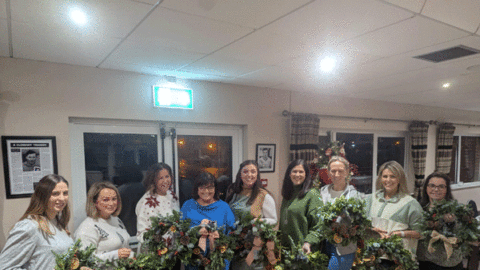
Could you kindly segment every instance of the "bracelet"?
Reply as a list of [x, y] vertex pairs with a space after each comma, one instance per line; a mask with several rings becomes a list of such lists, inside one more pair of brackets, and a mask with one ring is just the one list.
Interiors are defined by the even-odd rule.
[[405, 238], [405, 232], [404, 231], [400, 231], [400, 234], [402, 238]]

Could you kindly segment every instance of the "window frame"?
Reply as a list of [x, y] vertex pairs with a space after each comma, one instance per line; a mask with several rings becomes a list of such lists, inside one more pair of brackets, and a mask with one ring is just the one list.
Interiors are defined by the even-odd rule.
[[[461, 151], [462, 137], [480, 137], [480, 134], [475, 134], [463, 132], [455, 132], [453, 136], [458, 136], [459, 138], [458, 140], [457, 153], [452, 153], [452, 158], [454, 154], [456, 158], [455, 171], [455, 176], [453, 180], [452, 178], [451, 189], [453, 190], [457, 190], [468, 189], [474, 187], [480, 187], [480, 179], [479, 177], [478, 181], [472, 182], [461, 182], [460, 176], [461, 156]], [[480, 166], [480, 163], [477, 165]]]

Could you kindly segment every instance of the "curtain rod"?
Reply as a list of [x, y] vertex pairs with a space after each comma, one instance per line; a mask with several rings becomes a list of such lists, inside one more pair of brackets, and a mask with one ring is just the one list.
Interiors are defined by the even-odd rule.
[[285, 117], [288, 117], [292, 115], [315, 115], [322, 118], [338, 118], [343, 119], [360, 120], [365, 122], [365, 123], [369, 121], [378, 121], [395, 122], [399, 122], [410, 123], [414, 121], [418, 122], [422, 122], [429, 125], [437, 125], [445, 123], [448, 123], [453, 125], [457, 125], [471, 127], [480, 127], [480, 125], [474, 124], [457, 123], [447, 122], [441, 122], [433, 120], [426, 121], [410, 120], [391, 119], [385, 118], [374, 118], [360, 117], [348, 116], [326, 115], [314, 114], [289, 112], [288, 110], [284, 110], [281, 114]]

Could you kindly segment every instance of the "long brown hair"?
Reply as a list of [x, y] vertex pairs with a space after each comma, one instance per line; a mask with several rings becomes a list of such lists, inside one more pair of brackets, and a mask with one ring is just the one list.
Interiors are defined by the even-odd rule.
[[[152, 165], [151, 165], [148, 169], [142, 182], [142, 183], [147, 191], [149, 191], [153, 194], [157, 194], [157, 183], [156, 179], [158, 172], [159, 172], [164, 169], [167, 170], [167, 171], [170, 176], [170, 178], [173, 178], [172, 170], [170, 166], [168, 164], [162, 163], [157, 163]], [[171, 179], [171, 180], [173, 184], [173, 179]]]
[[256, 167], [257, 173], [257, 178], [252, 188], [252, 192], [247, 202], [247, 205], [251, 205], [255, 200], [260, 192], [260, 189], [263, 189], [260, 178], [260, 173], [258, 169], [258, 166], [256, 162], [252, 160], [246, 160], [240, 164], [240, 167], [236, 176], [236, 179], [234, 183], [232, 183], [228, 189], [226, 200], [226, 202], [230, 203], [230, 202], [233, 198], [234, 194], [238, 194], [242, 192], [243, 188], [243, 182], [241, 178], [241, 173], [244, 167], [248, 165], [253, 165]]
[[[52, 235], [48, 228], [48, 218], [47, 213], [49, 200], [57, 184], [63, 182], [68, 186], [68, 183], [62, 176], [54, 174], [50, 174], [45, 176], [39, 181], [31, 198], [30, 203], [25, 213], [20, 219], [21, 220], [28, 218], [35, 220], [39, 224], [39, 228], [47, 235]], [[67, 229], [67, 225], [70, 219], [70, 211], [68, 201], [66, 205], [63, 209], [55, 218], [59, 227], [64, 230], [69, 234]]]
[[285, 173], [282, 188], [282, 195], [284, 200], [289, 200], [293, 198], [294, 192], [294, 185], [291, 179], [290, 174], [294, 167], [301, 165], [305, 172], [305, 180], [301, 185], [299, 193], [297, 194], [297, 198], [301, 199], [305, 196], [308, 191], [312, 188], [313, 182], [310, 175], [310, 171], [305, 161], [301, 159], [296, 159], [289, 164]]

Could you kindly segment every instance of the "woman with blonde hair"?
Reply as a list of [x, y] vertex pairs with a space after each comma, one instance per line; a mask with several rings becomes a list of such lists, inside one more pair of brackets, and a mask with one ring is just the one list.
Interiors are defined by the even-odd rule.
[[75, 233], [75, 239], [81, 239], [83, 249], [93, 244], [96, 248], [95, 255], [102, 260], [115, 260], [121, 258], [125, 258], [133, 256], [133, 252], [129, 247], [129, 235], [123, 223], [118, 216], [121, 211], [122, 206], [119, 192], [115, 186], [110, 182], [97, 182], [90, 187], [87, 196], [86, 208], [87, 218], [80, 224]]
[[[413, 255], [416, 254], [417, 242], [421, 236], [420, 231], [423, 215], [423, 211], [418, 201], [408, 194], [406, 179], [405, 173], [402, 166], [397, 161], [388, 161], [380, 166], [376, 183], [376, 193], [369, 195], [366, 199], [367, 215], [371, 216], [373, 229], [383, 238], [387, 238], [393, 235], [397, 235], [403, 238], [404, 247], [410, 251]], [[384, 265], [394, 264], [385, 260]]]
[[[333, 202], [338, 197], [343, 196], [347, 199], [352, 198], [356, 198], [360, 199], [364, 198], [364, 194], [359, 192], [351, 185], [349, 185], [350, 175], [350, 164], [346, 159], [340, 156], [333, 156], [329, 161], [327, 166], [328, 175], [332, 182], [332, 183], [321, 188], [320, 193], [323, 203]], [[330, 258], [328, 268], [330, 270], [347, 270], [351, 268], [354, 260], [357, 247], [356, 243], [353, 243], [347, 246], [344, 246], [337, 244], [327, 242], [326, 245], [327, 254]]]
[[70, 236], [67, 227], [70, 217], [70, 212], [68, 204], [69, 189], [67, 181], [61, 176], [53, 174], [45, 176], [39, 181], [31, 198], [30, 203], [26, 211], [10, 232], [9, 236], [0, 256], [0, 265], [1, 269], [23, 269], [27, 270], [52, 269], [55, 267], [55, 257], [52, 251], [58, 254], [62, 254], [68, 251], [68, 248], [73, 245], [73, 241]]

